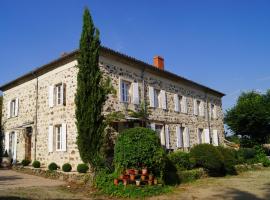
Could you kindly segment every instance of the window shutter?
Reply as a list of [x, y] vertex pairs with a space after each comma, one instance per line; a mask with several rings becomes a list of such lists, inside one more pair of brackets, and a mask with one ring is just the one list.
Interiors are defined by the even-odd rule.
[[49, 101], [49, 106], [51, 109], [54, 105], [54, 86], [49, 86], [48, 97], [49, 95], [48, 103]]
[[10, 118], [11, 117], [10, 113], [11, 109], [10, 111], [11, 104], [11, 101], [8, 101], [7, 106], [7, 118]]
[[151, 123], [150, 125], [151, 129], [155, 131], [155, 123]]
[[216, 119], [217, 117], [217, 108], [215, 104], [214, 107], [214, 114], [213, 118]]
[[15, 116], [18, 116], [19, 103], [19, 99], [17, 98], [16, 97], [15, 104]]
[[154, 88], [150, 86], [149, 87], [149, 95], [150, 107], [154, 107]]
[[217, 130], [213, 130], [213, 144], [214, 146], [218, 146], [219, 145], [218, 138], [218, 134]]
[[204, 142], [210, 144], [210, 138], [209, 129], [204, 129]]
[[139, 83], [136, 82], [132, 83], [133, 89], [133, 94], [132, 103], [135, 104], [139, 104], [139, 89], [138, 84]]
[[166, 147], [168, 149], [170, 149], [170, 138], [169, 129], [168, 125], [165, 125], [165, 135], [166, 139], [165, 137]]
[[67, 147], [67, 129], [66, 131], [67, 127], [66, 123], [62, 123], [62, 127], [61, 138], [62, 142], [61, 140], [62, 144], [62, 149], [60, 150], [65, 151], [66, 151]]
[[176, 129], [177, 143], [178, 144], [176, 144], [178, 148], [179, 148], [183, 147], [183, 143], [182, 139], [183, 137], [182, 136], [183, 132], [182, 134], [180, 125], [178, 125], [177, 124]]
[[197, 100], [194, 98], [193, 102], [194, 106], [193, 107], [194, 111], [194, 115], [198, 115], [197, 110]]
[[65, 105], [66, 101], [66, 86], [63, 82], [61, 85], [61, 92], [60, 90], [61, 94], [60, 92], [61, 98], [61, 105]]
[[174, 98], [175, 110], [177, 112], [179, 112], [179, 98], [178, 94], [174, 94]]
[[167, 108], [167, 103], [166, 92], [163, 90], [161, 90], [161, 95], [162, 105], [162, 109], [166, 110]]
[[16, 163], [17, 155], [17, 132], [14, 132], [14, 142], [13, 157], [13, 163], [15, 164]]
[[190, 141], [189, 128], [186, 127], [184, 131], [184, 147], [190, 147]]
[[51, 124], [48, 129], [48, 152], [53, 152], [53, 127]]
[[119, 93], [119, 101], [122, 102], [123, 102], [122, 99], [123, 94], [122, 93], [122, 80], [119, 76], [119, 83], [118, 87]]
[[5, 135], [5, 151], [6, 149], [9, 154], [9, 142], [10, 138], [9, 137], [9, 132], [6, 132]]
[[181, 110], [183, 113], [187, 113], [187, 98], [184, 96], [182, 96]]
[[200, 115], [203, 116], [204, 116], [204, 102], [201, 102], [200, 105]]
[[164, 146], [165, 146], [166, 142], [165, 144], [165, 128], [164, 125], [160, 133], [160, 137], [161, 145]]

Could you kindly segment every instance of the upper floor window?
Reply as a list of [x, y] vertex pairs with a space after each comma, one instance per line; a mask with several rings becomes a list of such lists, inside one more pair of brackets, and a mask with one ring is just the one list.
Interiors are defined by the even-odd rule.
[[66, 95], [66, 89], [65, 84], [61, 83], [60, 84], [52, 85], [54, 86], [49, 86], [49, 96], [48, 94], [49, 100], [49, 107], [53, 107], [54, 105], [58, 106], [56, 105], [65, 105]]
[[131, 101], [131, 94], [130, 96], [131, 90], [130, 92], [131, 88], [131, 83], [127, 81], [123, 81], [122, 79], [121, 86], [121, 100], [122, 102], [126, 102], [130, 103]]
[[204, 102], [200, 100], [196, 99], [194, 99], [194, 115], [204, 116]]
[[12, 100], [8, 102], [7, 109], [7, 118], [14, 117], [18, 116], [19, 102], [17, 97], [16, 99], [12, 99]]
[[211, 104], [210, 107], [210, 115], [211, 119], [216, 119], [216, 115], [217, 117], [216, 112], [216, 106], [213, 104]]
[[154, 87], [149, 86], [149, 95], [150, 107], [157, 108], [161, 108], [165, 110], [167, 109], [167, 98], [165, 90], [160, 90], [152, 88]]
[[181, 96], [177, 94], [174, 95], [175, 111], [178, 112], [187, 113], [187, 101], [185, 96]]
[[160, 90], [156, 89], [154, 89], [154, 107], [159, 108], [161, 108], [161, 102], [160, 104], [161, 101], [160, 97], [161, 99], [160, 94]]

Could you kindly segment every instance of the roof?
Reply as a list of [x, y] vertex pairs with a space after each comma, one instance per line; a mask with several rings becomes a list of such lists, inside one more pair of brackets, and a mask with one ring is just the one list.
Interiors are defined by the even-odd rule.
[[[111, 49], [107, 47], [102, 46], [101, 49], [100, 54], [103, 55], [109, 55], [130, 63], [132, 63], [137, 67], [164, 77], [173, 80], [177, 81], [177, 80], [187, 84], [190, 84], [199, 88], [205, 91], [205, 92], [209, 92], [217, 95], [222, 97], [222, 96], [226, 95], [223, 93], [218, 91], [183, 77], [173, 73], [166, 70], [162, 70], [152, 65], [145, 62]], [[48, 72], [60, 66], [61, 66], [61, 64], [69, 62], [75, 59], [76, 59], [79, 50], [76, 50], [64, 55], [59, 58], [52, 61], [25, 74], [21, 76], [16, 79], [9, 82], [1, 86], [0, 85], [0, 90], [4, 91], [11, 88], [33, 79], [36, 77]]]

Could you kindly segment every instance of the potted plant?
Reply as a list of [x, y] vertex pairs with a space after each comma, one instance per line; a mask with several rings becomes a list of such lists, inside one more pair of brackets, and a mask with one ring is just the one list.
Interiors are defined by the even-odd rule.
[[128, 179], [123, 179], [123, 184], [125, 187], [128, 183]]
[[149, 180], [151, 180], [152, 181], [154, 177], [152, 173], [149, 175]]
[[142, 169], [142, 173], [143, 175], [147, 175], [147, 168], [145, 167], [143, 168]]
[[139, 170], [137, 169], [134, 170], [136, 176], [137, 175], [139, 174]]
[[135, 174], [131, 174], [130, 176], [130, 180], [133, 181], [135, 180]]
[[114, 185], [118, 185], [118, 179], [114, 179]]
[[2, 158], [2, 161], [1, 166], [4, 168], [10, 167], [11, 165], [11, 160], [8, 154], [7, 150], [5, 150], [5, 152]]
[[124, 175], [122, 174], [120, 174], [119, 178], [121, 181], [124, 177]]
[[140, 180], [136, 180], [136, 186], [140, 186]]
[[142, 182], [143, 181], [145, 181], [145, 177], [147, 176], [143, 175], [141, 177]]
[[148, 181], [148, 185], [153, 185], [153, 181], [149, 179]]
[[156, 177], [154, 180], [154, 185], [157, 185], [158, 183], [158, 181]]

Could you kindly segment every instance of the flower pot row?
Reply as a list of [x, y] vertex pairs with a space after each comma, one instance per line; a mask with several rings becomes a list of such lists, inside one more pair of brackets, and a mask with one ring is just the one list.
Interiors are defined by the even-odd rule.
[[125, 186], [129, 184], [134, 184], [135, 182], [136, 186], [147, 185], [145, 184], [152, 185], [156, 185], [158, 184], [158, 180], [157, 179], [149, 180], [149, 179], [144, 181], [139, 179], [137, 179], [134, 181], [133, 181], [126, 179], [118, 180], [120, 179], [114, 179], [114, 185], [118, 185], [120, 181], [121, 183], [121, 180], [124, 186]]

